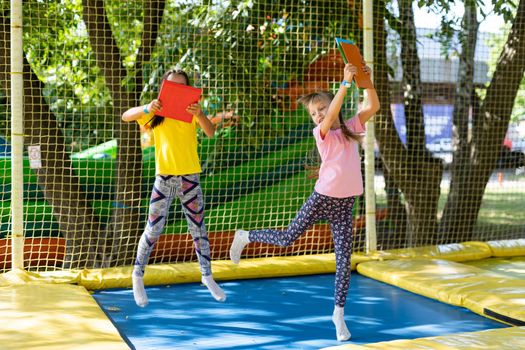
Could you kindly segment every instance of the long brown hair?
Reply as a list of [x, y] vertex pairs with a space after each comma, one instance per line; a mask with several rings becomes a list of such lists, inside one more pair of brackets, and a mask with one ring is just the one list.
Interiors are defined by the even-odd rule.
[[[164, 74], [161, 79], [161, 84], [172, 74], [180, 75], [184, 77], [185, 79], [185, 85], [190, 85], [190, 82], [189, 77], [187, 73], [180, 69], [171, 69], [164, 73]], [[156, 115], [152, 118], [150, 126], [152, 130], [153, 129], [158, 126], [162, 124], [164, 120], [164, 117]]]
[[[312, 103], [319, 102], [317, 101], [324, 100], [330, 102], [335, 98], [334, 94], [328, 91], [317, 91], [312, 93], [302, 96], [298, 98], [298, 102], [301, 103], [308, 111], [308, 106]], [[342, 132], [345, 137], [349, 140], [353, 140], [360, 143], [362, 138], [361, 136], [350, 131], [344, 122], [343, 115], [340, 109], [338, 116], [339, 121]]]

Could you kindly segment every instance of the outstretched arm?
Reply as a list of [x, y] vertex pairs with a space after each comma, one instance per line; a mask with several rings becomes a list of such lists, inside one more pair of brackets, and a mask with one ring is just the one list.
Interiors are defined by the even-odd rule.
[[126, 122], [130, 122], [141, 118], [147, 114], [153, 114], [153, 115], [161, 109], [161, 104], [159, 100], [155, 99], [148, 104], [143, 106], [139, 106], [131, 108], [124, 112], [122, 116], [122, 120]]
[[[362, 107], [358, 112], [360, 121], [363, 126], [368, 120], [374, 116], [376, 112], [380, 110], [380, 104], [378, 96], [376, 91], [374, 87], [366, 89], [367, 99], [367, 105]], [[367, 66], [364, 66], [363, 68], [367, 74], [370, 74], [371, 69]]]
[[[330, 104], [326, 113], [325, 117], [321, 123], [320, 130], [322, 136], [326, 135], [328, 131], [332, 126], [332, 125], [338, 118], [345, 97], [347, 92], [347, 86], [341, 84], [336, 94]], [[344, 73], [344, 80], [350, 84], [354, 76], [357, 71], [357, 68], [351, 64], [345, 64]]]

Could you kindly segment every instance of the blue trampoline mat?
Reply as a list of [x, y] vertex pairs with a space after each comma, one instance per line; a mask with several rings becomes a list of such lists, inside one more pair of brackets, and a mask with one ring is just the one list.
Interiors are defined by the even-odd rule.
[[[107, 290], [96, 292], [93, 296], [116, 325], [121, 333], [135, 349], [315, 349], [343, 344], [335, 340], [335, 329], [332, 322], [334, 274], [220, 282], [228, 297], [225, 303], [216, 302], [204, 286], [195, 283], [147, 288], [150, 304], [144, 309], [135, 305], [131, 289], [121, 290]], [[353, 273], [344, 317], [353, 336], [350, 342], [362, 344], [399, 339], [409, 339], [506, 327], [504, 325], [475, 314], [466, 309], [445, 304], [357, 274]]]

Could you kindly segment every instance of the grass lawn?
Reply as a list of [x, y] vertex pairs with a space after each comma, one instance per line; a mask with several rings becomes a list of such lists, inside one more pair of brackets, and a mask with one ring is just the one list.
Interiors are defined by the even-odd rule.
[[[485, 240], [496, 239], [501, 236], [509, 236], [510, 233], [517, 237], [521, 237], [525, 236], [525, 174], [514, 175], [510, 174], [501, 185], [496, 181], [491, 181], [486, 187], [475, 230], [478, 236]], [[449, 191], [449, 184], [443, 180], [441, 188], [441, 194], [438, 205], [438, 218], [441, 218], [445, 206]], [[386, 195], [383, 188], [376, 189], [376, 201], [378, 206], [386, 207]]]

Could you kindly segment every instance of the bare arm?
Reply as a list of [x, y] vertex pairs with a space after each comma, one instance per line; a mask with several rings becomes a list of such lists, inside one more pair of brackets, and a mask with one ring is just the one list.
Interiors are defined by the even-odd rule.
[[[141, 118], [147, 114], [153, 114], [153, 115], [161, 109], [161, 105], [160, 101], [155, 99], [148, 104], [144, 106], [139, 106], [131, 108], [124, 112], [122, 116], [122, 121], [129, 122], [137, 120]], [[148, 111], [148, 113], [145, 112]]]
[[[320, 132], [322, 136], [326, 135], [332, 126], [332, 125], [338, 118], [345, 97], [347, 92], [347, 86], [340, 85], [339, 89], [330, 104], [327, 111], [325, 116], [320, 126]], [[350, 83], [354, 76], [357, 71], [356, 67], [350, 64], [346, 64], [344, 70], [344, 80]]]
[[207, 117], [202, 111], [201, 106], [197, 103], [196, 103], [189, 106], [186, 111], [191, 114], [195, 116], [196, 116], [200, 126], [203, 130], [206, 135], [210, 138], [214, 137], [215, 133], [215, 126]]
[[[371, 119], [380, 108], [380, 104], [378, 96], [375, 88], [366, 88], [367, 99], [368, 103], [359, 110], [359, 120], [363, 126], [369, 119]], [[370, 68], [367, 66], [365, 66], [364, 69], [367, 74], [370, 74]]]

